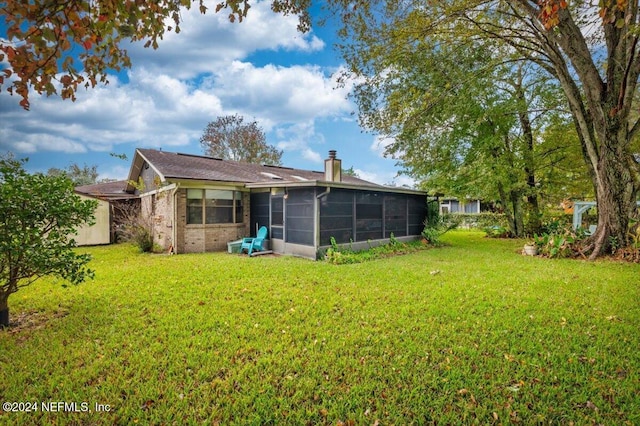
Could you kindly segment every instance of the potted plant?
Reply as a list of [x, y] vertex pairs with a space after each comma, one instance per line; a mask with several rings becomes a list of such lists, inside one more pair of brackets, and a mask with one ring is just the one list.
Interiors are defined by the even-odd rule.
[[531, 256], [536, 256], [538, 253], [538, 247], [536, 243], [534, 242], [528, 242], [524, 245], [523, 254]]

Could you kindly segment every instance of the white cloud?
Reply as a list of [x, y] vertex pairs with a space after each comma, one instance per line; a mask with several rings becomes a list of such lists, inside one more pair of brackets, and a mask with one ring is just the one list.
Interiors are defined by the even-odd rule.
[[[181, 14], [183, 20], [180, 33], [169, 32], [164, 35], [164, 39], [159, 41], [159, 49], [144, 48], [142, 42], [133, 44], [129, 50], [133, 63], [144, 63], [147, 68], [156, 72], [167, 73], [182, 79], [192, 79], [201, 74], [206, 74], [218, 71], [233, 61], [245, 58], [253, 52], [264, 50], [282, 50], [310, 52], [324, 49], [324, 42], [311, 33], [302, 34], [297, 31], [298, 18], [275, 13], [270, 10], [270, 2], [264, 1], [254, 2], [246, 19], [241, 23], [230, 23], [226, 11], [215, 13], [216, 1], [207, 1], [208, 12], [203, 16], [195, 6], [190, 10], [184, 9]], [[175, 25], [170, 19], [170, 25]]]
[[303, 149], [302, 150], [302, 158], [309, 161], [316, 163], [322, 163], [323, 160], [320, 154], [314, 151], [311, 148], [307, 147]]
[[[296, 123], [312, 127], [316, 118], [343, 113], [349, 107], [345, 91], [334, 91], [335, 80], [316, 66], [296, 66], [288, 67], [269, 65], [259, 67], [238, 60], [260, 50], [293, 50], [309, 52], [324, 48], [324, 43], [312, 34], [301, 35], [297, 30], [297, 18], [274, 13], [270, 9], [270, 2], [255, 2], [243, 23], [230, 24], [225, 12], [214, 13], [215, 2], [209, 2], [209, 12], [202, 16], [196, 8], [182, 13], [183, 21], [181, 34], [167, 33], [158, 50], [144, 49], [141, 43], [133, 43], [129, 49], [135, 67], [127, 73], [128, 84], [118, 80], [118, 76], [109, 76], [110, 84], [89, 90], [79, 90], [76, 102], [63, 101], [58, 97], [48, 98], [34, 94], [30, 95], [31, 111], [27, 113], [19, 109], [16, 98], [0, 92], [1, 101], [8, 100], [5, 106], [0, 106], [1, 131], [9, 136], [0, 141], [0, 148], [7, 145], [19, 152], [36, 152], [44, 149], [65, 152], [95, 151], [106, 152], [121, 144], [158, 147], [180, 146], [197, 142], [207, 123], [218, 116], [237, 113], [257, 120], [266, 131], [284, 126], [288, 128], [291, 139], [282, 143], [294, 144], [300, 129], [293, 131]], [[314, 151], [298, 140], [296, 149], [308, 159], [316, 158]], [[312, 131], [311, 136], [316, 140], [321, 137]]]
[[110, 179], [121, 180], [128, 177], [129, 171], [129, 166], [123, 166], [117, 165], [119, 166], [112, 166], [108, 168], [105, 172], [100, 173], [97, 180]]
[[[163, 148], [176, 151], [197, 152], [199, 139], [207, 123], [219, 116], [237, 113], [258, 123], [268, 135], [268, 141], [286, 152], [289, 163], [299, 162], [310, 168], [322, 163], [328, 148], [337, 148], [347, 155], [347, 146], [326, 146], [325, 137], [345, 143], [359, 137], [342, 135], [334, 124], [353, 120], [350, 114], [356, 107], [346, 98], [354, 82], [347, 81], [340, 87], [336, 78], [343, 69], [299, 64], [315, 60], [311, 54], [306, 61], [304, 54], [324, 49], [325, 43], [312, 34], [297, 33], [297, 18], [272, 13], [269, 9], [270, 2], [259, 2], [252, 5], [248, 18], [241, 24], [228, 22], [226, 13], [212, 13], [216, 3], [211, 3], [208, 14], [202, 17], [197, 10], [183, 13], [184, 21], [181, 34], [167, 33], [158, 50], [142, 48], [139, 42], [128, 47], [134, 67], [125, 75], [109, 77], [111, 84], [77, 92], [77, 102], [63, 101], [58, 97], [31, 96], [31, 112], [21, 111], [16, 97], [11, 98], [4, 92], [0, 92], [0, 148], [28, 154], [44, 151], [95, 154], [94, 158], [102, 158], [96, 153], [123, 152], [130, 154], [135, 146]], [[101, 178], [121, 178], [127, 175], [128, 167], [107, 169], [101, 164]], [[395, 178], [391, 175], [376, 175], [371, 173], [372, 181], [386, 184]], [[365, 148], [357, 148], [356, 162], [362, 164], [365, 156], [372, 154]]]
[[323, 136], [317, 132], [313, 121], [307, 121], [288, 126], [284, 125], [277, 128], [274, 132], [276, 136], [277, 140], [276, 144], [277, 148], [289, 152], [299, 152], [303, 159], [316, 163], [322, 163], [323, 159], [321, 155], [309, 146], [311, 144], [322, 144], [324, 140]]
[[414, 188], [416, 184], [415, 180], [405, 175], [398, 175], [394, 172], [390, 171], [384, 171], [379, 169], [375, 171], [367, 170], [356, 168], [354, 170], [360, 178], [372, 182], [383, 185], [391, 185], [400, 187], [405, 186], [410, 188]]
[[394, 138], [383, 137], [376, 135], [370, 147], [371, 150], [376, 153], [379, 157], [386, 158], [385, 154], [386, 150], [389, 146], [395, 142]]
[[98, 87], [89, 91], [79, 90], [76, 102], [63, 101], [56, 97], [48, 98], [36, 95], [31, 97], [31, 111], [25, 112], [16, 107], [0, 115], [13, 118], [3, 123], [4, 141], [13, 141], [10, 146], [18, 152], [30, 153], [45, 150], [64, 152], [109, 151], [117, 144], [130, 144], [159, 147], [186, 145], [198, 139], [209, 120], [223, 112], [220, 100], [212, 93], [208, 93], [175, 78], [164, 75], [154, 75], [143, 69], [136, 69], [130, 73], [131, 85], [115, 84]]
[[69, 154], [82, 153], [86, 152], [87, 150], [85, 146], [63, 137], [59, 137], [46, 134], [34, 134], [11, 137], [10, 138], [9, 148], [13, 148], [16, 152], [27, 153], [33, 153], [41, 151], [56, 151]]
[[293, 122], [348, 113], [353, 107], [347, 99], [348, 90], [344, 89], [335, 89], [335, 80], [331, 75], [327, 76], [319, 66], [298, 66], [284, 67], [273, 65], [258, 67], [246, 62], [235, 61], [228, 67], [207, 82], [227, 106], [233, 109], [240, 108], [252, 115], [265, 118], [274, 122]]

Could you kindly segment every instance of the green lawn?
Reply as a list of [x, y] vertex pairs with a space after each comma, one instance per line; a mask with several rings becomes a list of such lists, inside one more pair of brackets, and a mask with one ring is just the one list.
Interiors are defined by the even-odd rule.
[[[359, 264], [339, 266], [289, 257], [243, 257], [223, 253], [173, 256], [140, 254], [131, 246], [91, 247], [96, 280], [63, 289], [59, 280], [46, 279], [10, 297], [11, 318], [20, 326], [0, 332], [0, 402], [35, 402], [36, 412], [20, 413], [0, 411], [0, 424], [292, 424], [505, 424], [514, 423], [640, 425], [640, 265], [533, 258], [518, 254], [523, 242], [486, 239], [481, 233], [457, 231], [444, 236], [446, 247]], [[76, 413], [56, 402], [76, 403]]]

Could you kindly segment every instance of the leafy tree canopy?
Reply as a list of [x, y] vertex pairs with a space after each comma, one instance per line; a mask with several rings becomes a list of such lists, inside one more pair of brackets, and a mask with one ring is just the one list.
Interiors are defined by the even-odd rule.
[[245, 124], [243, 116], [235, 115], [218, 117], [215, 121], [208, 123], [200, 140], [204, 153], [210, 156], [223, 159], [258, 164], [281, 165], [281, 157], [283, 152], [266, 143], [265, 134], [255, 121]]
[[52, 176], [58, 176], [65, 175], [70, 178], [75, 186], [88, 185], [96, 183], [98, 178], [97, 165], [89, 166], [85, 164], [82, 168], [77, 164], [73, 163], [65, 169], [51, 168], [47, 171], [47, 175]]
[[45, 275], [55, 275], [76, 284], [94, 275], [86, 266], [90, 259], [90, 255], [74, 253], [76, 243], [72, 236], [79, 225], [92, 223], [97, 203], [93, 200], [83, 200], [74, 193], [74, 185], [67, 176], [49, 176], [41, 174], [28, 174], [22, 166], [26, 160], [20, 161], [7, 157], [0, 159], [0, 310], [1, 326], [8, 326], [8, 300], [9, 296]]

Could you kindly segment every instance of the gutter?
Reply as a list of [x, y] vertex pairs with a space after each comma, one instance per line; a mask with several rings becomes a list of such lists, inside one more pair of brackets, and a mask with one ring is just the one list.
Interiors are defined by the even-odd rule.
[[331, 187], [329, 186], [327, 186], [325, 191], [317, 195], [316, 198], [319, 199], [327, 195], [331, 192]]

